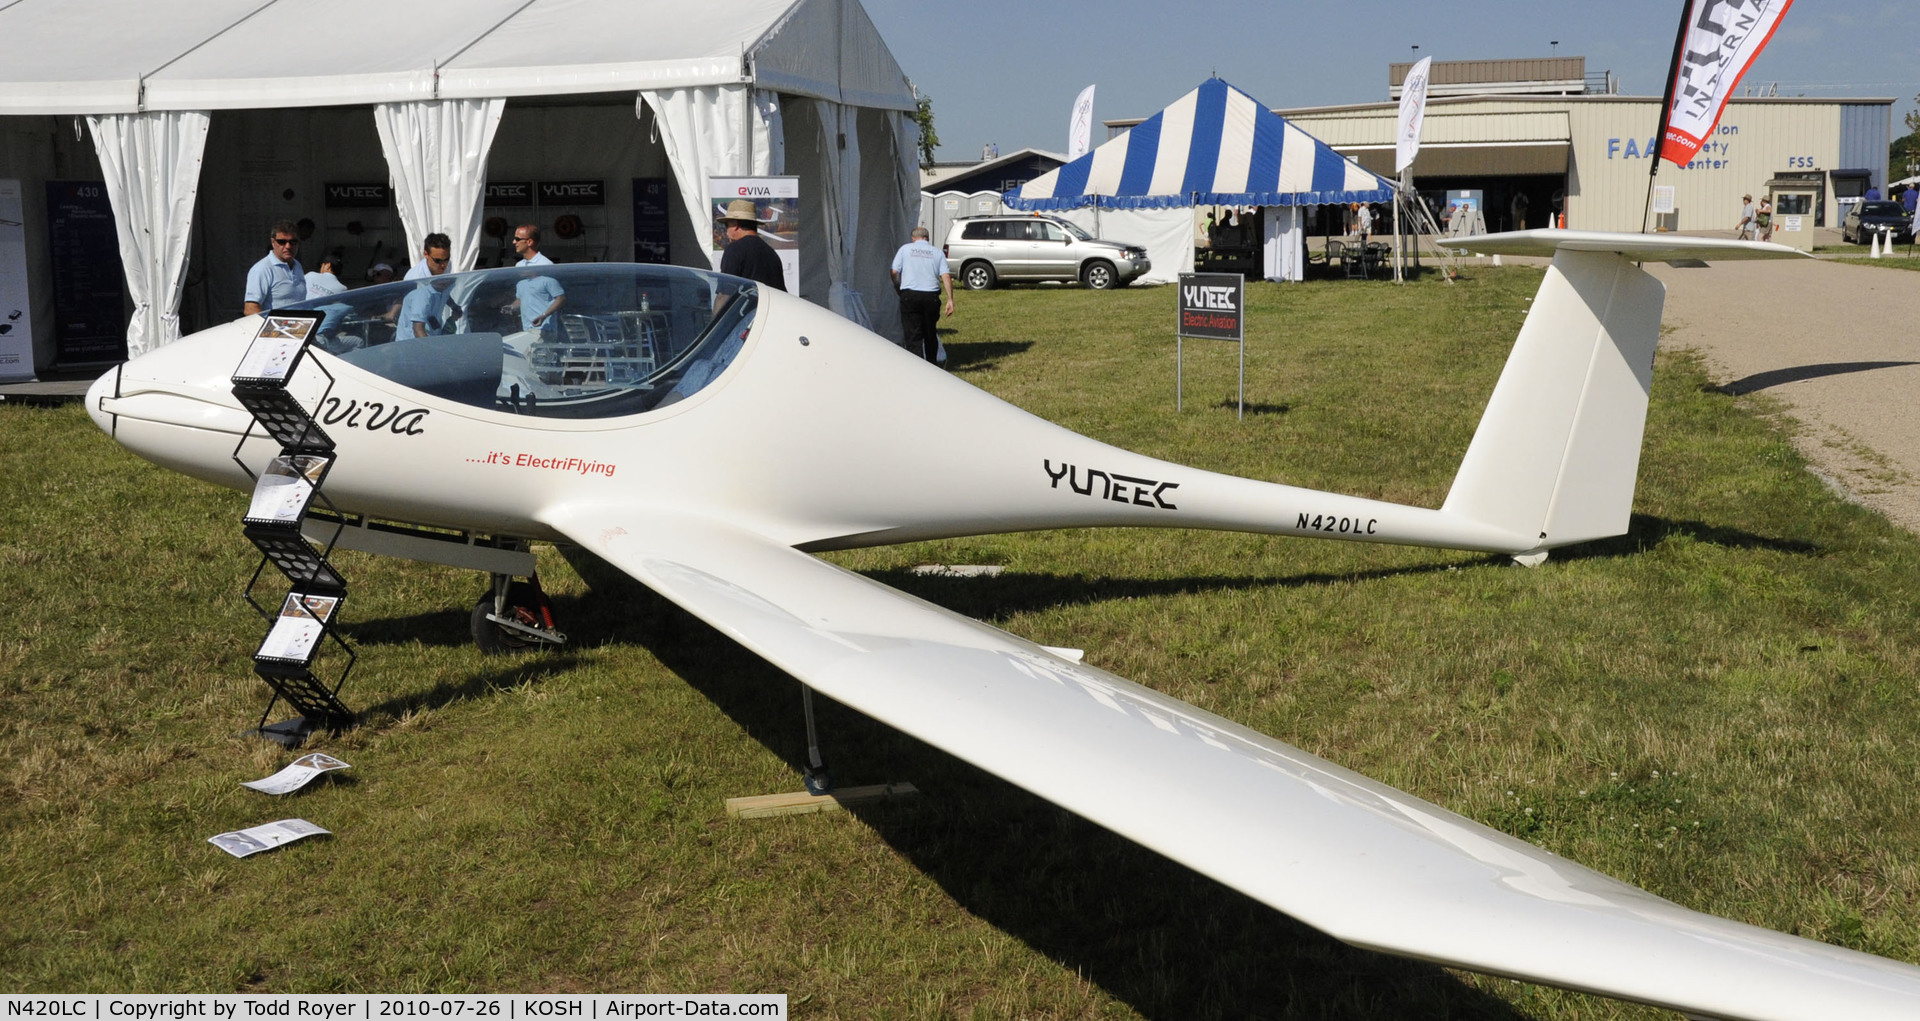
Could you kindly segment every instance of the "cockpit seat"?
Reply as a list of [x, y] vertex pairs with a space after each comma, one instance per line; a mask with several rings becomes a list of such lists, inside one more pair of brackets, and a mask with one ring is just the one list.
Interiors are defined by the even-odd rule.
[[468, 333], [411, 339], [404, 343], [383, 344], [344, 353], [342, 360], [399, 383], [447, 399], [473, 405], [491, 406], [500, 381], [502, 364], [502, 336], [498, 333]]

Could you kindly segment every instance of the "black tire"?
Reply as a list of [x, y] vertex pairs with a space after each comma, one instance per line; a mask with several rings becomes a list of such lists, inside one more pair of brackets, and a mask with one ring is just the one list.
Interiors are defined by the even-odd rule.
[[1112, 263], [1101, 260], [1094, 260], [1084, 266], [1081, 274], [1082, 284], [1092, 290], [1112, 289], [1120, 285], [1116, 270]]
[[[476, 603], [470, 615], [470, 634], [476, 646], [482, 654], [491, 655], [512, 654], [522, 652], [538, 644], [533, 640], [507, 629], [488, 619], [494, 608], [494, 597], [490, 592], [482, 595]], [[518, 607], [513, 606], [510, 598], [506, 613], [513, 614]]]
[[964, 265], [962, 272], [962, 283], [967, 290], [982, 291], [991, 289], [997, 284], [997, 274], [992, 264], [982, 261], [976, 261]]

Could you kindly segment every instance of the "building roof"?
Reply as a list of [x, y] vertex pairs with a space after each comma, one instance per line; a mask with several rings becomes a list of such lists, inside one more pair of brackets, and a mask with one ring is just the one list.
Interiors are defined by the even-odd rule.
[[[1578, 94], [1589, 91], [1583, 56], [1565, 58], [1435, 61], [1430, 65], [1428, 97], [1497, 94]], [[1388, 71], [1389, 97], [1397, 100], [1406, 76], [1414, 66], [1414, 62], [1390, 63]]]
[[[1563, 95], [1487, 95], [1428, 97], [1427, 110], [1454, 104], [1467, 104], [1484, 102], [1562, 104], [1583, 103], [1623, 103], [1658, 104], [1662, 97], [1605, 94]], [[1891, 106], [1901, 100], [1893, 97], [1786, 97], [1736, 96], [1729, 99], [1729, 103], [1741, 104], [1846, 105], [1874, 105]], [[1363, 103], [1284, 108], [1275, 108], [1273, 112], [1284, 117], [1346, 113], [1397, 112], [1398, 101], [1377, 101]], [[1121, 118], [1102, 121], [1109, 131], [1125, 130], [1142, 122], [1146, 118]]]
[[988, 172], [1004, 166], [1009, 166], [1033, 158], [1050, 161], [1056, 166], [1068, 162], [1067, 157], [1063, 154], [1037, 148], [1029, 147], [988, 160], [972, 162], [962, 161], [942, 161], [934, 164], [922, 170], [922, 188], [930, 188], [941, 182]]

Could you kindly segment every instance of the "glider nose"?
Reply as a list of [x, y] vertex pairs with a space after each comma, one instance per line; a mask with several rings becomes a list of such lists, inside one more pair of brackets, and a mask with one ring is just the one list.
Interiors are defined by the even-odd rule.
[[88, 389], [87, 410], [96, 425], [134, 453], [163, 466], [221, 484], [244, 485], [245, 475], [232, 460], [235, 447], [252, 420], [231, 394], [230, 376], [254, 331], [252, 319], [205, 331], [140, 356], [105, 374]]
[[104, 374], [91, 385], [85, 397], [85, 407], [94, 424], [110, 435], [115, 434], [113, 415], [104, 410], [104, 402], [114, 397], [116, 393], [121, 366], [116, 366]]

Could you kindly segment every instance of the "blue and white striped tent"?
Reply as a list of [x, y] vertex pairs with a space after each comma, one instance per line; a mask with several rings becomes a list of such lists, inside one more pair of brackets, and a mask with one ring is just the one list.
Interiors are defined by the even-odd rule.
[[1059, 211], [1093, 206], [1105, 209], [1143, 209], [1201, 205], [1288, 206], [1391, 201], [1392, 185], [1355, 164], [1222, 79], [1212, 78], [1153, 116], [1075, 160], [1004, 194], [1002, 203], [1014, 209]]

